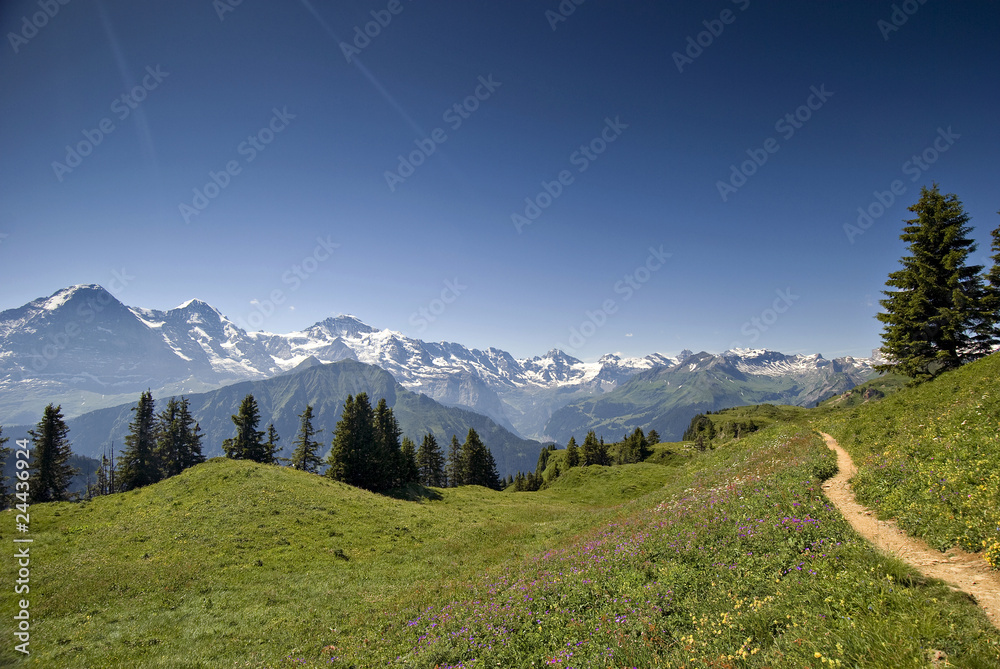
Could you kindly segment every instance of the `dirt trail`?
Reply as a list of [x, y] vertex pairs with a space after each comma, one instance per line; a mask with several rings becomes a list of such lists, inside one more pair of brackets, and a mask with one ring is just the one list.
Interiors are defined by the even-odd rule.
[[914, 567], [926, 576], [943, 580], [954, 588], [970, 594], [984, 611], [994, 626], [1000, 628], [1000, 575], [989, 568], [982, 556], [955, 549], [943, 553], [931, 548], [923, 541], [906, 535], [894, 522], [877, 519], [873, 511], [857, 502], [848, 482], [858, 472], [851, 458], [832, 436], [820, 432], [829, 447], [837, 453], [839, 471], [837, 475], [825, 482], [823, 487], [828, 497], [849, 522], [862, 536], [882, 550], [893, 554]]

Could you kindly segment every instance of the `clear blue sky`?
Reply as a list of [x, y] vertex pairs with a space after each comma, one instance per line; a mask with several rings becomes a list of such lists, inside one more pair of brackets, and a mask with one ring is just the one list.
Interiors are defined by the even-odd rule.
[[[990, 231], [1000, 223], [997, 159], [1000, 142], [1000, 3], [931, 1], [889, 2], [619, 2], [588, 0], [557, 22], [558, 1], [423, 1], [175, 2], [11, 0], [0, 8], [0, 310], [77, 283], [101, 283], [128, 305], [165, 309], [197, 297], [253, 328], [286, 333], [341, 312], [427, 340], [449, 340], [530, 357], [559, 344], [585, 360], [613, 350], [632, 355], [749, 346], [827, 355], [865, 355], [879, 344], [878, 297], [904, 250], [897, 236], [920, 187], [935, 182], [964, 201], [986, 262]], [[851, 244], [844, 228], [896, 181], [902, 194]], [[768, 159], [735, 190], [719, 191], [748, 152]], [[545, 189], [557, 194], [528, 226], [512, 222]], [[419, 142], [425, 147], [412, 174], [386, 181]], [[907, 161], [925, 152], [936, 161], [921, 167]], [[67, 145], [90, 155], [67, 158]], [[266, 318], [272, 294], [282, 302]]]

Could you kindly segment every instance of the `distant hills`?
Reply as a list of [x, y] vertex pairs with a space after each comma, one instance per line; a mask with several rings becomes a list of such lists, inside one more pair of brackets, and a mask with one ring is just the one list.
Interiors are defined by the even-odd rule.
[[597, 397], [576, 401], [555, 411], [544, 431], [562, 444], [572, 435], [579, 439], [591, 429], [613, 442], [638, 427], [645, 430], [656, 429], [663, 440], [678, 441], [692, 418], [699, 413], [748, 404], [769, 403], [811, 406], [828, 397], [845, 392], [875, 376], [869, 361], [844, 358], [830, 361], [818, 356], [792, 356], [769, 351], [744, 349], [717, 355], [702, 352], [686, 358], [681, 363], [668, 367], [658, 367], [636, 375], [616, 389]]
[[[501, 475], [534, 469], [541, 446], [539, 442], [520, 438], [481, 414], [455, 407], [447, 407], [426, 396], [406, 390], [387, 372], [375, 366], [349, 360], [336, 363], [313, 365], [269, 379], [237, 383], [211, 392], [188, 395], [192, 414], [204, 432], [203, 446], [206, 457], [222, 456], [221, 443], [236, 432], [231, 416], [236, 413], [240, 402], [249, 393], [257, 399], [261, 417], [260, 430], [272, 422], [281, 437], [281, 456], [289, 457], [299, 426], [299, 415], [310, 403], [314, 408], [313, 427], [324, 431], [316, 438], [325, 445], [321, 453], [324, 459], [330, 448], [334, 429], [347, 396], [367, 392], [372, 405], [384, 397], [399, 422], [404, 435], [419, 443], [427, 432], [434, 434], [444, 452], [453, 434], [463, 442], [469, 429], [474, 427], [492, 452]], [[99, 458], [102, 452], [110, 452], [113, 444], [116, 454], [122, 450], [136, 398], [131, 403], [90, 412], [67, 420], [74, 453]], [[22, 438], [28, 426], [4, 428], [4, 436]], [[158, 410], [165, 406], [167, 397], [154, 396]]]
[[66, 417], [134, 402], [140, 391], [151, 389], [155, 397], [200, 394], [244, 382], [276, 378], [321, 364], [351, 360], [380, 367], [407, 390], [428, 396], [443, 405], [476, 411], [519, 437], [561, 442], [594, 428], [612, 439], [635, 427], [656, 427], [663, 437], [678, 437], [689, 417], [700, 411], [759, 401], [810, 404], [875, 376], [869, 359], [790, 355], [760, 350], [735, 350], [716, 355], [683, 351], [675, 357], [656, 353], [637, 359], [608, 354], [589, 364], [556, 349], [532, 358], [517, 359], [499, 348], [471, 349], [457, 343], [421, 341], [390, 330], [378, 330], [349, 315], [330, 318], [294, 333], [247, 332], [206, 302], [192, 300], [166, 311], [126, 306], [99, 285], [77, 285], [0, 314], [0, 424], [33, 424], [49, 402], [62, 405]]

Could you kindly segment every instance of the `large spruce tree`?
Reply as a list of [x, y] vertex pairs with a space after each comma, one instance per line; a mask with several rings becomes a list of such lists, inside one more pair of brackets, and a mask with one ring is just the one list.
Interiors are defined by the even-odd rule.
[[372, 469], [370, 473], [372, 480], [370, 489], [382, 491], [394, 488], [406, 482], [403, 470], [405, 468], [401, 448], [401, 430], [395, 417], [385, 398], [381, 398], [378, 402], [374, 412], [374, 420], [373, 424], [375, 440], [372, 456]]
[[253, 394], [249, 394], [242, 400], [237, 414], [230, 417], [238, 430], [233, 438], [224, 440], [223, 447], [226, 456], [233, 459], [242, 459], [262, 462], [266, 460], [264, 442], [263, 443], [264, 432], [257, 429], [260, 421], [259, 409]]
[[401, 466], [399, 472], [400, 479], [399, 484], [404, 485], [419, 481], [419, 474], [416, 459], [416, 446], [412, 440], [408, 437], [403, 437], [401, 445]]
[[453, 435], [449, 445], [446, 464], [446, 469], [447, 485], [450, 487], [456, 487], [466, 485], [467, 481], [467, 460], [463, 451], [462, 444], [458, 441], [457, 435]]
[[492, 454], [482, 441], [475, 429], [470, 428], [465, 442], [462, 447], [463, 457], [465, 461], [466, 475], [465, 484], [482, 486], [496, 490], [500, 490], [500, 482], [495, 461]]
[[73, 476], [78, 472], [68, 462], [71, 455], [71, 448], [68, 436], [69, 430], [61, 414], [61, 407], [50, 404], [44, 409], [42, 420], [29, 433], [32, 440], [33, 466], [35, 473], [31, 480], [30, 501], [34, 503], [68, 500], [68, 489]]
[[319, 456], [320, 442], [313, 438], [319, 433], [312, 425], [313, 415], [313, 407], [309, 404], [306, 408], [299, 416], [300, 420], [300, 427], [294, 444], [295, 448], [292, 454], [290, 463], [292, 468], [312, 473], [318, 473], [323, 461]]
[[900, 259], [903, 268], [889, 275], [885, 299], [879, 301], [886, 311], [876, 316], [884, 324], [882, 352], [889, 362], [875, 367], [879, 372], [896, 371], [918, 380], [930, 378], [988, 353], [988, 338], [982, 337], [986, 294], [981, 275], [983, 267], [966, 264], [969, 254], [975, 251], [976, 245], [969, 237], [968, 217], [955, 194], [942, 195], [935, 183], [932, 188], [922, 188], [920, 200], [909, 208], [917, 217], [908, 221], [900, 238], [909, 244], [909, 255]]
[[333, 439], [333, 446], [328, 459], [329, 468], [325, 474], [329, 477], [347, 484], [368, 489], [374, 489], [375, 469], [373, 454], [375, 438], [374, 423], [374, 414], [370, 405], [367, 394], [362, 392], [355, 397], [349, 395], [345, 402], [341, 417], [336, 426]]
[[137, 489], [161, 480], [161, 467], [156, 455], [157, 424], [154, 412], [154, 402], [151, 392], [147, 390], [141, 394], [137, 405], [131, 409], [134, 413], [125, 442], [126, 447], [120, 458], [119, 465], [119, 484], [122, 491]]
[[167, 402], [167, 407], [157, 415], [157, 432], [155, 454], [163, 477], [175, 476], [190, 467], [206, 461], [202, 451], [202, 437], [200, 425], [196, 423], [190, 412], [189, 401], [186, 397], [175, 398], [171, 397]]
[[420, 483], [425, 486], [446, 487], [447, 481], [444, 471], [444, 457], [433, 434], [427, 432], [417, 452], [417, 464]]

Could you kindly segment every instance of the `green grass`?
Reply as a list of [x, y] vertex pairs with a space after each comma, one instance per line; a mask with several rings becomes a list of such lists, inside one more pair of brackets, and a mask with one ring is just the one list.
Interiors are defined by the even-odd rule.
[[[522, 497], [471, 487], [430, 492], [440, 498], [413, 502], [379, 496], [299, 471], [219, 458], [149, 488], [81, 503], [31, 506], [32, 547], [31, 610], [34, 622], [29, 666], [218, 667], [245, 660], [262, 667], [302, 649], [311, 648], [332, 629], [352, 630], [369, 623], [373, 614], [407, 610], [490, 567], [546, 550], [612, 514], [607, 508], [662, 485], [663, 467], [644, 465], [630, 471], [599, 468], [570, 472], [562, 489]], [[3, 561], [5, 582], [13, 582], [13, 560]], [[0, 648], [0, 665], [15, 658], [9, 647]], [[2, 528], [14, 528], [13, 513], [4, 513]], [[16, 599], [9, 595], [4, 599], [11, 610]]]
[[908, 533], [922, 537], [941, 550], [958, 545], [968, 550], [981, 551], [986, 543], [1000, 540], [1000, 363], [998, 353], [915, 387], [905, 388], [881, 400], [836, 413], [815, 423], [824, 426], [853, 456], [860, 470], [853, 484], [860, 501], [876, 508], [881, 516], [894, 517]]
[[[832, 456], [812, 432], [775, 427], [711, 452], [686, 454], [671, 465], [573, 468], [539, 493], [499, 493], [479, 488], [443, 490], [418, 502], [380, 497], [300, 472], [218, 459], [150, 488], [84, 503], [32, 506], [32, 655], [21, 667], [430, 667], [439, 666], [563, 667], [700, 666], [782, 667], [827, 666], [821, 658], [864, 667], [925, 666], [928, 650], [943, 650], [955, 666], [1000, 666], [1000, 637], [971, 601], [874, 552], [825, 501], [816, 475], [831, 473]], [[0, 663], [14, 657], [3, 647]]]

